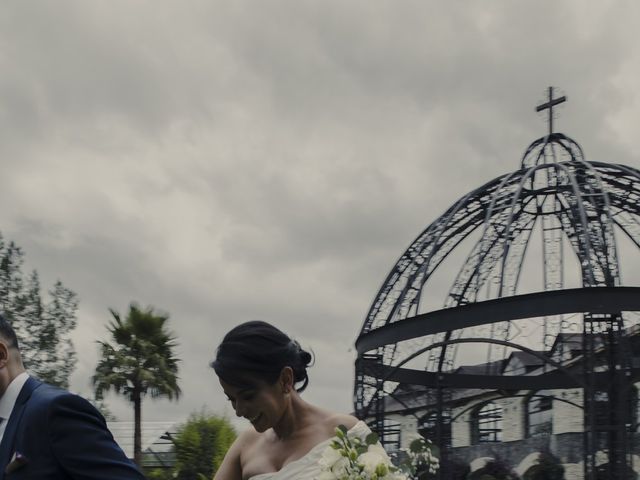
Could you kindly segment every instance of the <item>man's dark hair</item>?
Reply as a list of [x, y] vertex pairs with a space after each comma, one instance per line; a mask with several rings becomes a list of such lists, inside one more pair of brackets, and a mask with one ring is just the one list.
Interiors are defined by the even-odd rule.
[[8, 342], [9, 347], [15, 347], [17, 350], [19, 347], [18, 340], [15, 332], [11, 325], [8, 321], [5, 316], [0, 313], [0, 335], [4, 340]]

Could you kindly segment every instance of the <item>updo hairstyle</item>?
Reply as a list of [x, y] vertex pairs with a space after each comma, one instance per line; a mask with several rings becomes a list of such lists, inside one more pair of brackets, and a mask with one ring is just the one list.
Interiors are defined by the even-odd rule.
[[274, 326], [264, 321], [249, 321], [237, 326], [227, 333], [218, 347], [215, 360], [211, 364], [218, 377], [228, 384], [238, 387], [255, 387], [256, 380], [262, 380], [271, 385], [277, 381], [283, 368], [288, 366], [293, 370], [294, 378], [294, 384], [302, 384], [296, 388], [296, 392], [302, 392], [307, 386], [309, 381], [307, 372], [307, 368], [313, 360], [311, 354], [301, 348], [299, 343]]

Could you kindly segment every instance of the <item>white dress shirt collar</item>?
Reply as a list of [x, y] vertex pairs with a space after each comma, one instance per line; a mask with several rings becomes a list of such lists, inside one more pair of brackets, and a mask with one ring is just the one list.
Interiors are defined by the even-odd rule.
[[25, 371], [14, 378], [3, 395], [0, 398], [0, 417], [4, 419], [5, 421], [9, 419], [20, 392], [28, 379], [30, 377]]

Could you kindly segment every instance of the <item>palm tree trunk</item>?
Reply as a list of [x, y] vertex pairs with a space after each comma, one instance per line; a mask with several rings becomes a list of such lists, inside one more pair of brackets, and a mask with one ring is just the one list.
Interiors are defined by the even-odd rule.
[[141, 466], [142, 457], [141, 432], [141, 395], [139, 389], [135, 389], [133, 393], [134, 413], [134, 462], [139, 466]]

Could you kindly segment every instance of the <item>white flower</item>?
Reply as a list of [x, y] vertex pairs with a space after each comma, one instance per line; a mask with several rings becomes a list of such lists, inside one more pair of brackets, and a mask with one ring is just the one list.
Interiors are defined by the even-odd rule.
[[340, 457], [331, 467], [331, 471], [333, 475], [340, 479], [348, 475], [349, 471], [350, 461], [345, 457]]
[[[313, 480], [408, 480], [410, 479], [394, 465], [375, 435], [370, 434], [365, 438], [359, 438], [350, 431], [346, 433], [346, 427], [341, 426], [336, 429], [336, 436], [332, 443], [323, 451], [319, 463], [322, 473]], [[424, 442], [415, 448], [417, 457], [425, 457], [431, 460], [430, 450]], [[429, 462], [429, 467], [433, 467], [433, 462]], [[415, 467], [411, 471], [415, 471]]]
[[383, 477], [379, 477], [379, 480], [408, 480], [408, 478], [404, 473], [398, 472], [389, 472], [388, 474]]
[[375, 473], [378, 466], [382, 464], [383, 465], [388, 465], [388, 458], [385, 453], [383, 457], [379, 452], [371, 451], [367, 451], [361, 455], [358, 459], [358, 463], [362, 466], [365, 473], [371, 476]]
[[319, 461], [319, 465], [324, 469], [329, 469], [342, 457], [341, 452], [330, 446], [324, 450], [321, 458]]
[[370, 453], [374, 453], [384, 458], [384, 463], [389, 463], [390, 460], [386, 451], [383, 446], [379, 443], [375, 443], [377, 444], [369, 445], [368, 448], [368, 452]]

